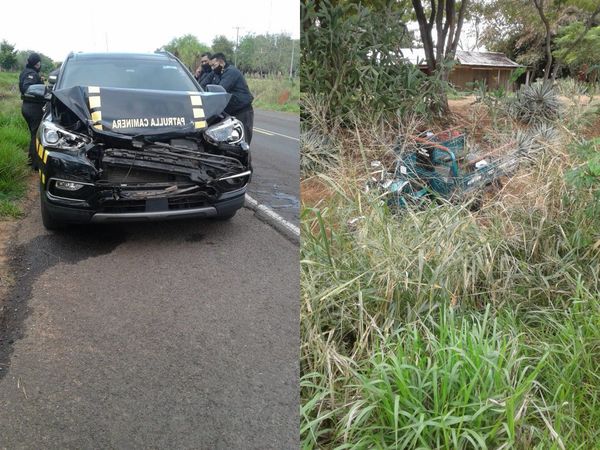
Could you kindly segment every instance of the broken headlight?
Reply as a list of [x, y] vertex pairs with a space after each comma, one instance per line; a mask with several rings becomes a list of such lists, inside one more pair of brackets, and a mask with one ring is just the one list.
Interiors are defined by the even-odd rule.
[[76, 150], [90, 142], [90, 138], [86, 136], [68, 131], [49, 121], [43, 121], [40, 126], [41, 130], [41, 142], [44, 147], [48, 146], [62, 150]]
[[205, 137], [210, 143], [215, 144], [223, 143], [234, 144], [240, 143], [244, 138], [244, 129], [242, 123], [238, 120], [234, 118], [228, 118], [222, 122], [207, 128], [204, 133]]

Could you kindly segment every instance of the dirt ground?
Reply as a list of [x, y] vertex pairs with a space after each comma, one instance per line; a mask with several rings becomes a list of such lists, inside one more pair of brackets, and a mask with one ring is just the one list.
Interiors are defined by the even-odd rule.
[[460, 99], [452, 99], [448, 101], [451, 111], [455, 114], [467, 115], [472, 108], [475, 101], [475, 96], [470, 96]]
[[329, 187], [321, 180], [315, 177], [312, 177], [301, 181], [300, 191], [301, 189], [301, 202], [306, 206], [315, 207], [324, 202], [333, 195]]

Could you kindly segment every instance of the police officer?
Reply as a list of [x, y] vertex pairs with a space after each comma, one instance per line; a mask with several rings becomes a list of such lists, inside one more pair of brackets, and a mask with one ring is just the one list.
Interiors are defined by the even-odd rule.
[[210, 60], [212, 56], [209, 52], [201, 53], [200, 66], [196, 71], [195, 76], [196, 79], [204, 90], [208, 84], [212, 84], [212, 80], [213, 76], [212, 68], [210, 64]]
[[23, 103], [22, 106], [22, 114], [27, 122], [30, 131], [31, 137], [29, 148], [29, 163], [32, 164], [35, 160], [35, 144], [36, 134], [43, 115], [43, 102], [37, 102], [34, 100], [23, 97], [29, 86], [36, 84], [44, 84], [39, 72], [41, 67], [41, 57], [36, 53], [32, 53], [28, 56], [26, 67], [21, 73], [19, 79], [19, 89], [22, 95]]
[[246, 80], [240, 71], [235, 67], [227, 63], [224, 53], [215, 53], [210, 60], [214, 75], [211, 84], [217, 84], [222, 86], [232, 96], [224, 112], [236, 117], [244, 125], [246, 137], [245, 141], [250, 144], [252, 137], [254, 112], [252, 107], [253, 97], [249, 90]]

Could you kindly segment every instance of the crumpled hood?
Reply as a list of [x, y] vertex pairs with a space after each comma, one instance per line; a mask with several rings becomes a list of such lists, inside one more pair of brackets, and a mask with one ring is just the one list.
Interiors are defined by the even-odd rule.
[[231, 95], [227, 93], [166, 91], [115, 88], [74, 86], [69, 88], [53, 91], [53, 102], [59, 101], [76, 115], [79, 120], [91, 126], [97, 134], [117, 134], [131, 136], [189, 133], [199, 131], [207, 127], [207, 121], [223, 112], [229, 101]]

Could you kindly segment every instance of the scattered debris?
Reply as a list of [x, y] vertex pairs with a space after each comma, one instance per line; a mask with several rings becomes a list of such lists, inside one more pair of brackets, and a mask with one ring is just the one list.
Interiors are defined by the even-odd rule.
[[[449, 129], [436, 134], [429, 132], [410, 138], [411, 145], [407, 145], [408, 139], [396, 148], [395, 170], [389, 172], [379, 160], [371, 163], [373, 171], [369, 186], [378, 188], [391, 206], [404, 208], [409, 205], [420, 204], [427, 199], [435, 196], [454, 201], [462, 201], [472, 198], [504, 176], [510, 175], [517, 169], [519, 157], [516, 143], [512, 142], [486, 152], [481, 152], [467, 146], [466, 134], [456, 129]], [[399, 148], [405, 148], [404, 152], [400, 152]]]
[[347, 224], [349, 229], [351, 230], [355, 230], [357, 227], [359, 222], [365, 219], [367, 217], [365, 216], [359, 216], [348, 220]]

